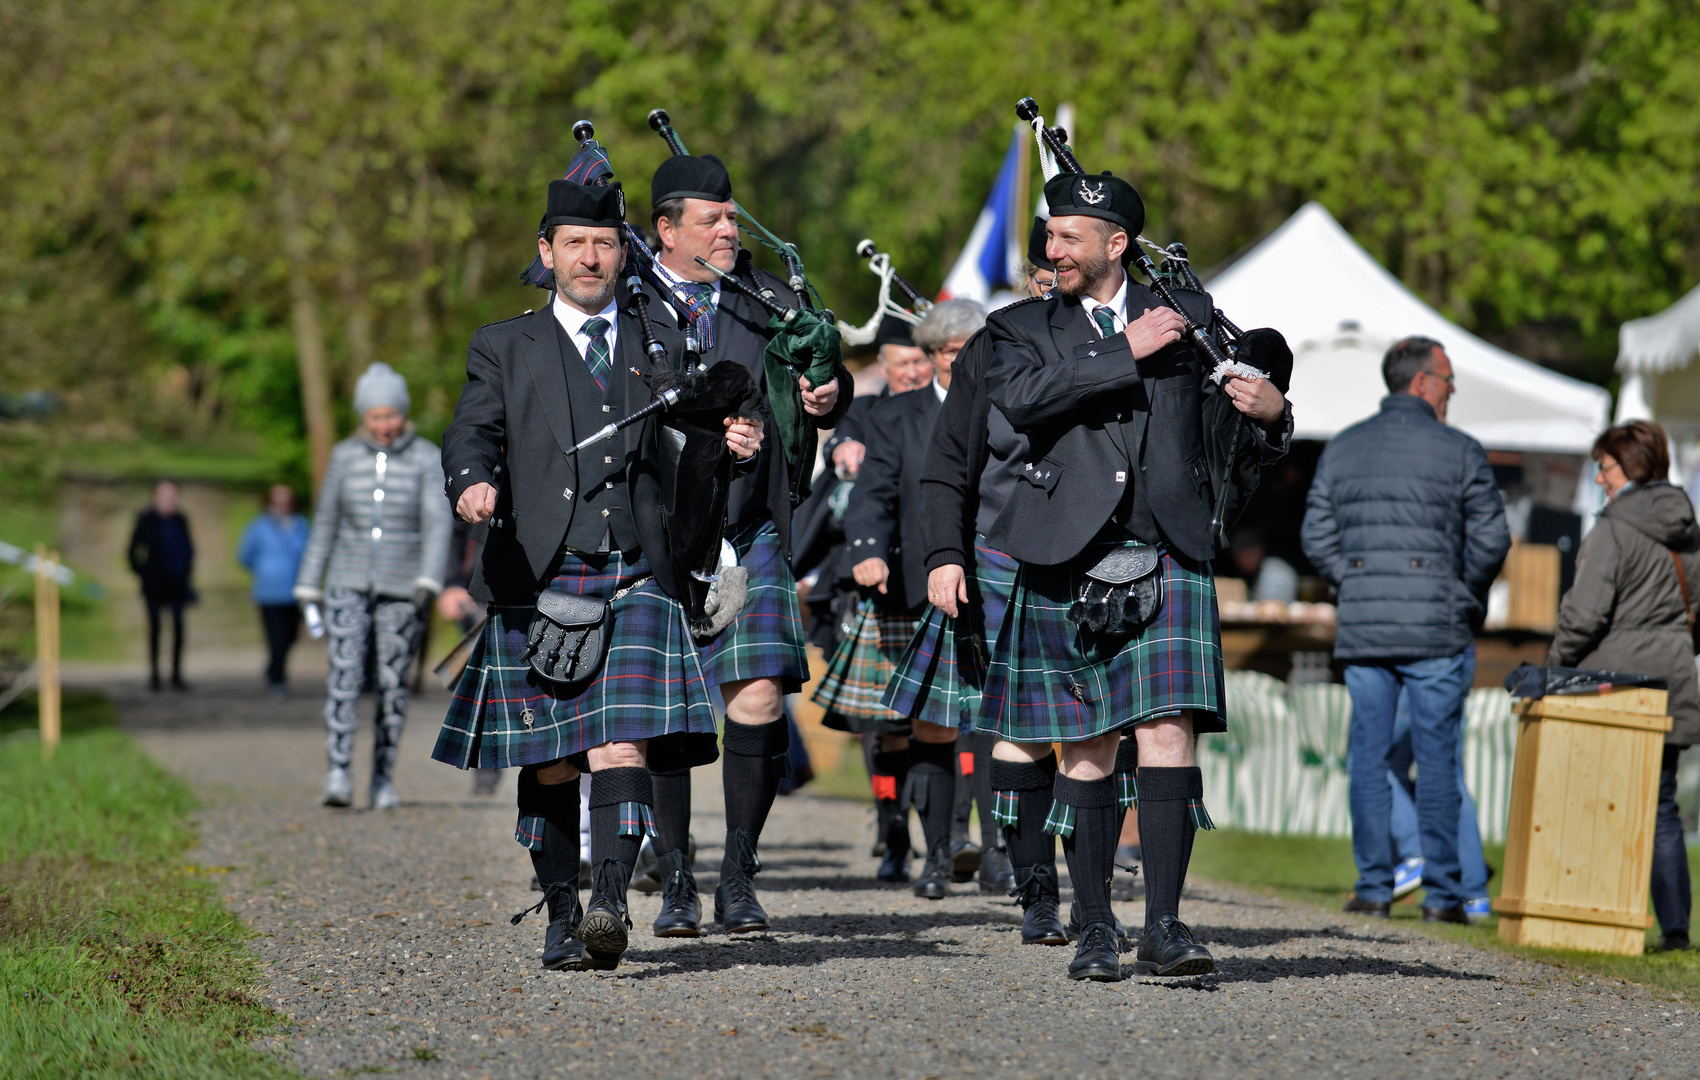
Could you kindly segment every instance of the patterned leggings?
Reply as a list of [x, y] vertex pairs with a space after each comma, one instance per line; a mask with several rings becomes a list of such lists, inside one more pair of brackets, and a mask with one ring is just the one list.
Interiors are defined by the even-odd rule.
[[375, 642], [376, 654], [372, 667], [377, 704], [375, 722], [374, 777], [391, 776], [405, 719], [408, 697], [406, 678], [420, 626], [411, 601], [381, 597], [345, 588], [331, 588], [326, 591], [325, 611], [328, 645], [327, 697], [324, 710], [330, 765], [347, 769], [351, 761], [358, 718], [358, 698], [365, 684], [370, 650]]

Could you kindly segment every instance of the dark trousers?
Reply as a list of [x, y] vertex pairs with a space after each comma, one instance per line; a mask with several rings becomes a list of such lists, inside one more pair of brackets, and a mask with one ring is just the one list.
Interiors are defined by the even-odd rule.
[[1663, 752], [1657, 809], [1651, 877], [1652, 901], [1663, 935], [1688, 934], [1691, 908], [1691, 882], [1683, 827], [1676, 799], [1678, 759], [1683, 748], [1666, 745]]
[[283, 686], [286, 682], [286, 664], [288, 653], [297, 640], [300, 626], [299, 610], [294, 603], [282, 604], [260, 604], [259, 609], [267, 641], [269, 660], [266, 673], [268, 684], [274, 687]]
[[171, 613], [173, 634], [171, 660], [171, 679], [174, 684], [181, 682], [181, 663], [184, 641], [184, 601], [180, 599], [168, 599], [146, 596], [146, 603], [149, 632], [149, 652], [152, 681], [156, 686], [160, 681], [160, 664], [159, 660], [162, 610], [168, 609]]

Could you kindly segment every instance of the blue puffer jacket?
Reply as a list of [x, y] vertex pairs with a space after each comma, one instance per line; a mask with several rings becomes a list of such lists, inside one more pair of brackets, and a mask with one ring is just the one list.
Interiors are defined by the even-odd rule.
[[1509, 550], [1510, 540], [1503, 508], [1484, 449], [1475, 439], [1438, 421], [1430, 404], [1407, 393], [1384, 397], [1380, 414], [1340, 432], [1324, 449], [1308, 499], [1301, 540], [1307, 557], [1338, 590], [1339, 620], [1334, 656], [1341, 660], [1422, 659], [1458, 654], [1468, 646], [1485, 610], [1486, 594]]

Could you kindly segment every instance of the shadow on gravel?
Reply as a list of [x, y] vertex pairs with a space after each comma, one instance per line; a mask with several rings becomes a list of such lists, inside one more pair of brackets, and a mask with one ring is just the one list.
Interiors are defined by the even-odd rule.
[[910, 937], [847, 937], [789, 944], [781, 939], [754, 936], [744, 948], [728, 948], [711, 942], [705, 946], [659, 950], [630, 950], [625, 959], [656, 965], [641, 971], [619, 972], [620, 977], [635, 980], [646, 980], [684, 973], [711, 973], [743, 967], [807, 968], [838, 960], [881, 960], [955, 957], [960, 954], [947, 951], [955, 943], [918, 940]]
[[756, 881], [758, 889], [791, 890], [801, 891], [812, 890], [826, 890], [846, 892], [876, 891], [907, 892], [911, 886], [907, 883], [889, 883], [880, 881], [871, 874], [820, 876], [793, 876], [768, 873], [773, 868], [781, 863], [764, 861], [763, 874]]
[[1239, 983], [1271, 983], [1291, 979], [1328, 979], [1356, 975], [1386, 977], [1441, 979], [1465, 982], [1497, 982], [1498, 976], [1449, 969], [1425, 962], [1411, 963], [1365, 957], [1298, 956], [1298, 957], [1254, 960], [1245, 958], [1230, 958], [1223, 961], [1214, 975], [1193, 979], [1159, 982], [1137, 977], [1135, 981], [1177, 989], [1211, 991], [1220, 985]]
[[1350, 933], [1348, 929], [1341, 927], [1327, 927], [1319, 929], [1248, 928], [1240, 927], [1200, 926], [1193, 929], [1200, 942], [1224, 945], [1235, 948], [1254, 948], [1271, 946], [1295, 940], [1312, 939], [1336, 940], [1361, 944], [1406, 944], [1410, 938]]
[[779, 917], [772, 920], [774, 930], [823, 938], [885, 937], [894, 934], [909, 934], [947, 927], [982, 928], [1020, 925], [1020, 919], [1000, 911], [956, 912], [941, 910], [922, 914], [833, 915]]

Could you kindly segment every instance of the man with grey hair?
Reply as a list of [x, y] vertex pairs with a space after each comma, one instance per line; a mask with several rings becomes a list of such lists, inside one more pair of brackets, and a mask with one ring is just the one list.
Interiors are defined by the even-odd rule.
[[1305, 554], [1338, 591], [1338, 626], [1334, 656], [1343, 662], [1353, 707], [1350, 737], [1350, 800], [1358, 884], [1345, 910], [1387, 918], [1394, 885], [1388, 757], [1401, 697], [1410, 715], [1412, 743], [1419, 775], [1415, 793], [1423, 853], [1424, 921], [1467, 922], [1458, 843], [1461, 798], [1458, 762], [1464, 703], [1474, 675], [1473, 631], [1481, 625], [1487, 593], [1510, 547], [1504, 511], [1484, 449], [1475, 439], [1445, 424], [1447, 403], [1455, 389], [1452, 367], [1443, 347], [1431, 338], [1413, 337], [1396, 342], [1385, 355], [1382, 372], [1389, 392], [1376, 415], [1337, 434], [1322, 454], [1308, 499], [1302, 535]]
[[876, 757], [892, 777], [905, 776], [909, 799], [920, 815], [927, 848], [926, 866], [914, 889], [917, 897], [943, 899], [952, 870], [950, 835], [955, 794], [956, 715], [942, 708], [936, 716], [912, 717], [894, 712], [881, 702], [887, 687], [925, 612], [927, 573], [921, 526], [920, 483], [935, 422], [949, 386], [952, 363], [968, 339], [985, 325], [985, 309], [972, 300], [953, 300], [933, 307], [915, 329], [915, 341], [926, 353], [935, 371], [932, 383], [879, 401], [869, 413], [867, 453], [844, 520], [852, 578], [866, 594], [852, 633], [841, 640], [815, 698], [828, 710], [829, 723], [860, 733], [874, 732], [881, 737]]

